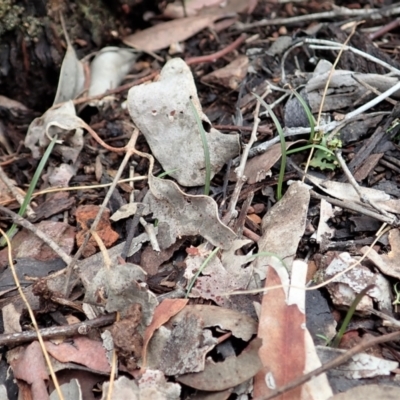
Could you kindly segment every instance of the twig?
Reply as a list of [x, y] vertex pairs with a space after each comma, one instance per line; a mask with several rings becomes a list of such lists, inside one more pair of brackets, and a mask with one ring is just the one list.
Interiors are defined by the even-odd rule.
[[59, 384], [48, 353], [46, 348], [42, 337], [40, 333], [39, 327], [32, 309], [21, 287], [15, 268], [13, 261], [12, 252], [12, 245], [8, 237], [4, 231], [0, 227], [0, 232], [6, 241], [8, 246], [8, 260], [9, 264], [14, 280], [16, 286], [21, 297], [23, 301], [26, 306], [27, 310], [35, 330], [37, 334], [37, 338], [40, 344], [41, 349], [54, 384], [57, 393], [60, 400], [65, 400]]
[[388, 32], [396, 28], [400, 25], [400, 19], [398, 18], [385, 25], [376, 31], [368, 35], [369, 39], [373, 41], [374, 40], [382, 36]]
[[[251, 146], [256, 141], [257, 137], [257, 129], [260, 122], [259, 114], [260, 108], [260, 102], [261, 101], [257, 100], [256, 107], [254, 113], [254, 121], [253, 130], [250, 139], [248, 143], [244, 148], [243, 154], [242, 154], [239, 166], [235, 169], [237, 180], [228, 208], [227, 212], [221, 221], [228, 224], [234, 214], [236, 205], [240, 194], [241, 189], [247, 178], [244, 174], [245, 167], [248, 157]], [[262, 99], [268, 94], [269, 90], [263, 94]]]
[[14, 212], [4, 207], [0, 206], [0, 211], [8, 215], [12, 218], [12, 222], [23, 227], [30, 231], [43, 241], [46, 244], [68, 265], [72, 259], [61, 247], [48, 236], [34, 225], [25, 219]]
[[337, 149], [335, 152], [336, 157], [341, 167], [349, 182], [353, 187], [359, 196], [361, 201], [369, 205], [383, 215], [389, 218], [395, 218], [392, 216], [380, 207], [373, 201], [366, 196], [361, 190], [359, 185], [349, 170], [344, 159], [343, 159], [341, 150]]
[[[110, 187], [105, 197], [97, 215], [91, 227], [92, 230], [95, 231], [103, 213], [116, 187], [124, 169], [134, 151], [135, 144], [139, 134], [139, 131], [136, 127], [126, 148], [126, 153], [124, 158], [122, 161]], [[69, 290], [69, 285], [72, 272], [73, 268], [80, 257], [90, 238], [90, 233], [88, 232], [85, 237], [84, 241], [73, 258], [68, 264], [66, 271], [66, 280], [64, 290], [64, 294], [67, 295]]]
[[224, 56], [238, 47], [246, 40], [247, 36], [247, 35], [243, 34], [240, 36], [233, 42], [229, 45], [223, 49], [219, 51], [212, 54], [203, 56], [187, 58], [185, 61], [187, 65], [192, 65], [202, 63], [214, 62], [218, 59]]
[[253, 23], [245, 24], [238, 24], [240, 30], [247, 30], [252, 28], [276, 25], [286, 25], [297, 24], [310, 21], [316, 21], [322, 19], [329, 19], [337, 17], [362, 17], [364, 18], [376, 15], [376, 18], [381, 18], [384, 16], [392, 16], [400, 14], [400, 7], [394, 7], [392, 6], [385, 9], [350, 9], [343, 7], [338, 7], [334, 10], [325, 12], [309, 14], [288, 18], [283, 18], [265, 19]]
[[[17, 201], [21, 206], [24, 202], [25, 197], [19, 192], [15, 186], [15, 185], [8, 177], [5, 173], [2, 167], [0, 165], [0, 178], [4, 183], [13, 195]], [[29, 219], [30, 218], [35, 218], [36, 214], [29, 204], [28, 204], [26, 208], [26, 213]]]
[[256, 398], [255, 400], [270, 400], [299, 386], [327, 371], [343, 364], [349, 360], [355, 355], [370, 348], [379, 344], [395, 340], [400, 337], [400, 331], [395, 332], [380, 336], [370, 340], [366, 339], [363, 340], [357, 345], [352, 348], [345, 353], [324, 364], [320, 367], [298, 378], [286, 385], [274, 391], [269, 395]]
[[[60, 337], [69, 337], [77, 335], [87, 335], [89, 331], [95, 328], [99, 328], [104, 326], [111, 325], [115, 320], [116, 313], [112, 313], [110, 314], [104, 315], [94, 319], [70, 325], [52, 327], [48, 328], [40, 329], [40, 333], [43, 339], [50, 339]], [[0, 334], [0, 346], [14, 346], [37, 340], [38, 336], [37, 331], [23, 331], [25, 332], [20, 332], [8, 334]]]
[[136, 212], [132, 220], [130, 225], [129, 230], [127, 233], [126, 241], [123, 250], [121, 254], [121, 259], [126, 260], [133, 239], [137, 230], [137, 226], [139, 225], [140, 219], [145, 208], [144, 204], [138, 204]]
[[352, 202], [335, 199], [331, 197], [321, 195], [311, 190], [310, 193], [313, 198], [319, 199], [323, 199], [334, 205], [338, 206], [345, 209], [348, 209], [373, 218], [392, 226], [396, 227], [400, 226], [399, 220], [395, 217], [387, 217], [365, 208], [357, 204]]

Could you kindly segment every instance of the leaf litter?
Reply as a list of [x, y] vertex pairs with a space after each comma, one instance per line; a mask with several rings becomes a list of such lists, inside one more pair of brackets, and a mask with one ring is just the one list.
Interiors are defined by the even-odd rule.
[[[398, 197], [399, 152], [397, 98], [400, 70], [395, 59], [387, 55], [381, 41], [374, 47], [361, 26], [355, 31], [338, 30], [330, 23], [298, 41], [287, 41], [291, 24], [302, 25], [296, 13], [319, 21], [318, 4], [295, 6], [230, 1], [225, 4], [194, 2], [187, 7], [189, 17], [163, 22], [129, 35], [129, 28], [121, 36], [123, 42], [139, 51], [107, 46], [100, 49], [90, 64], [80, 59], [68, 38], [53, 107], [25, 125], [24, 138], [28, 163], [33, 171], [45, 148], [57, 134], [58, 141], [38, 187], [45, 189], [32, 204], [39, 225], [24, 221], [24, 230], [12, 239], [11, 256], [16, 258], [17, 275], [42, 327], [57, 324], [61, 330], [44, 344], [51, 358], [47, 368], [38, 341], [6, 350], [22, 398], [55, 398], [58, 378], [63, 398], [91, 398], [100, 391], [102, 398], [203, 398], [233, 395], [258, 399], [291, 397], [302, 399], [340, 398], [344, 378], [351, 380], [361, 394], [368, 377], [376, 378], [383, 394], [387, 383], [396, 386], [398, 347], [373, 346], [374, 354], [354, 354], [347, 364], [328, 371], [323, 365], [352, 351], [316, 347], [318, 328], [332, 339], [327, 323], [306, 298], [313, 291], [324, 288], [319, 297], [334, 329], [333, 316], [343, 324], [344, 316], [364, 287], [374, 285], [356, 306], [356, 313], [340, 342], [340, 347], [365, 350], [372, 333], [395, 344], [398, 338], [388, 333], [386, 322], [397, 318]], [[12, 292], [17, 285], [11, 278], [12, 265], [7, 248], [1, 252], [1, 307], [7, 335], [24, 335], [30, 322], [24, 302]], [[20, 162], [12, 137], [6, 137], [5, 153], [0, 154], [6, 173], [15, 180], [6, 181], [1, 200], [9, 204], [17, 188], [26, 184], [31, 172], [8, 166], [9, 161]], [[277, 135], [268, 141], [261, 134], [260, 119], [269, 120], [269, 113], [253, 113], [255, 92], [260, 94], [284, 123], [283, 136], [290, 141], [279, 144]], [[250, 23], [223, 21], [213, 31], [213, 23], [230, 7], [240, 12], [251, 10]], [[115, 322], [106, 328], [86, 329], [84, 323], [115, 312]], [[159, 75], [152, 83], [121, 85], [124, 79], [159, 70]], [[71, 337], [62, 331], [72, 317], [84, 325]], [[185, 42], [179, 57], [170, 59], [165, 49], [177, 42]], [[52, 187], [74, 190], [69, 198], [46, 193]], [[129, 158], [131, 183], [117, 183]], [[279, 175], [282, 151], [287, 151], [290, 165]], [[208, 162], [197, 119], [201, 122], [210, 154]], [[277, 183], [285, 188], [283, 198], [277, 202], [274, 190]], [[306, 100], [304, 104], [287, 89], [287, 82]], [[21, 224], [21, 218], [2, 207], [1, 212]], [[285, 17], [280, 23], [266, 18], [269, 12]], [[26, 359], [36, 358], [38, 369], [30, 371]], [[342, 9], [333, 8], [331, 18], [341, 21]], [[128, 133], [133, 123], [143, 135], [138, 138]], [[98, 181], [102, 184], [86, 190], [73, 188]], [[176, 18], [176, 5], [160, 11]], [[319, 146], [314, 155], [305, 154], [304, 146]], [[308, 112], [314, 115], [316, 128], [310, 127]], [[57, 379], [51, 379], [46, 368], [54, 369]], [[5, 114], [4, 123], [11, 127], [10, 113]], [[3, 378], [0, 388], [11, 396]], [[109, 192], [103, 188], [116, 175]], [[70, 384], [63, 381], [66, 369], [70, 375]], [[231, 39], [243, 31], [252, 35]], [[391, 225], [379, 230], [379, 220]], [[316, 369], [319, 377], [306, 382]], [[8, 227], [9, 220], [3, 218], [0, 227]], [[85, 105], [96, 106], [92, 116]], [[267, 27], [254, 36], [258, 25]], [[112, 92], [113, 102], [103, 101]], [[202, 194], [209, 185], [212, 195]]]

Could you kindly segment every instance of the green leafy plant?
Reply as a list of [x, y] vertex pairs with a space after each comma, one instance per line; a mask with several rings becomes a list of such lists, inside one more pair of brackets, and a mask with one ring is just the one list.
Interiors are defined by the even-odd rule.
[[283, 181], [286, 165], [286, 157], [291, 154], [310, 149], [316, 150], [314, 157], [310, 160], [310, 165], [322, 169], [335, 169], [338, 165], [334, 151], [342, 146], [342, 142], [336, 138], [328, 142], [326, 136], [321, 132], [315, 132], [315, 120], [308, 105], [298, 92], [292, 89], [293, 94], [295, 95], [304, 109], [310, 126], [310, 131], [309, 144], [288, 151], [286, 147], [286, 142], [282, 126], [271, 108], [261, 97], [254, 93], [253, 94], [267, 110], [275, 125], [280, 139], [282, 156], [281, 161], [281, 165], [278, 179], [277, 198], [279, 201], [282, 196], [282, 189]]
[[[17, 214], [22, 217], [25, 214], [27, 207], [31, 201], [32, 195], [39, 179], [45, 166], [52, 151], [54, 147], [57, 142], [57, 134], [52, 139], [45, 151], [33, 177], [23, 202]], [[17, 225], [13, 224], [6, 234], [11, 239], [15, 234], [17, 230]], [[5, 246], [6, 242], [3, 237], [0, 241], [0, 247]]]
[[196, 120], [200, 133], [204, 151], [205, 163], [206, 170], [205, 181], [205, 185], [204, 194], [208, 196], [210, 191], [211, 173], [211, 166], [209, 149], [206, 134], [202, 122], [194, 105], [192, 99], [190, 99], [189, 103]]

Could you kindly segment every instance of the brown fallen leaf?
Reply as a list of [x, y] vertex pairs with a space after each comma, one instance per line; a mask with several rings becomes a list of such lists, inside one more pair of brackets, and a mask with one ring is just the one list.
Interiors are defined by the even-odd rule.
[[49, 378], [42, 351], [39, 342], [35, 341], [28, 345], [19, 356], [19, 358], [10, 362], [15, 378], [22, 380], [31, 385], [31, 392], [32, 400], [43, 400], [48, 399], [47, 385], [46, 382]]
[[147, 347], [151, 338], [156, 330], [185, 307], [189, 299], [166, 299], [156, 307], [151, 324], [147, 327], [145, 331], [143, 340], [142, 365], [142, 373], [146, 367], [146, 363]]
[[61, 362], [74, 362], [85, 366], [96, 371], [109, 373], [111, 369], [106, 356], [106, 351], [101, 342], [84, 337], [75, 337], [72, 341], [62, 343], [57, 345], [49, 341], [45, 341], [45, 346], [48, 352], [56, 359]]
[[239, 55], [236, 59], [224, 67], [216, 70], [202, 77], [201, 81], [204, 83], [217, 84], [224, 86], [233, 90], [237, 89], [246, 76], [249, 64], [249, 60], [247, 56], [243, 55]]
[[400, 279], [400, 267], [399, 263], [400, 251], [400, 229], [393, 229], [389, 231], [388, 239], [391, 246], [391, 251], [387, 254], [379, 254], [373, 249], [367, 246], [363, 247], [360, 251], [371, 261], [376, 265], [383, 274], [399, 279]]
[[184, 41], [212, 24], [219, 17], [214, 15], [208, 16], [197, 16], [179, 19], [159, 24], [147, 29], [135, 33], [124, 38], [123, 42], [127, 45], [143, 51], [157, 51], [166, 48], [174, 43]]
[[215, 363], [209, 360], [206, 361], [204, 371], [197, 373], [186, 374], [175, 378], [179, 382], [199, 390], [212, 391], [221, 391], [236, 386], [245, 381], [253, 377], [262, 367], [258, 354], [258, 350], [261, 344], [261, 339], [254, 339], [239, 356], [233, 356], [229, 357], [223, 362]]
[[[99, 206], [91, 205], [85, 205], [77, 208], [75, 213], [77, 221], [83, 229], [76, 234], [77, 245], [80, 246], [84, 242], [84, 238], [96, 216], [100, 208]], [[110, 217], [110, 212], [107, 208], [102, 215], [96, 231], [104, 243], [107, 248], [113, 245], [119, 237], [118, 233], [111, 228]], [[88, 257], [96, 252], [97, 243], [93, 237], [91, 237], [83, 253], [84, 257]]]

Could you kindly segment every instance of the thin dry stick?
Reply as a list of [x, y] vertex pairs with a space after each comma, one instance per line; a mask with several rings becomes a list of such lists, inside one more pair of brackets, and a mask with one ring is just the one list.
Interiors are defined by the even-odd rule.
[[[117, 360], [117, 356], [115, 348], [115, 346], [113, 347], [112, 362], [110, 374], [110, 378], [108, 391], [107, 396], [107, 400], [111, 400], [112, 399], [112, 395], [114, 384], [114, 380], [116, 373]], [[116, 322], [117, 321], [119, 321], [119, 312], [117, 312]]]
[[342, 152], [338, 148], [335, 152], [336, 157], [341, 167], [349, 182], [353, 187], [357, 193], [360, 198], [362, 202], [369, 205], [380, 213], [388, 218], [395, 219], [395, 217], [387, 212], [381, 207], [378, 206], [375, 202], [368, 198], [368, 196], [362, 193], [361, 189], [359, 185], [349, 170], [342, 156]]
[[390, 8], [374, 9], [350, 9], [343, 7], [337, 7], [335, 10], [318, 13], [309, 14], [287, 18], [264, 19], [253, 23], [239, 25], [241, 30], [246, 30], [257, 27], [277, 25], [288, 25], [297, 24], [310, 21], [316, 21], [322, 19], [329, 19], [337, 17], [361, 17], [366, 18], [375, 15], [377, 17], [397, 15], [400, 14], [400, 7], [395, 7], [391, 6]]
[[[107, 271], [107, 275], [112, 273], [111, 265], [112, 266], [111, 260], [108, 253], [106, 248], [102, 240], [95, 230], [91, 230], [91, 234], [96, 241], [99, 247], [103, 257], [104, 261], [104, 265]], [[113, 387], [116, 368], [117, 358], [115, 346], [113, 347], [112, 362], [110, 374], [110, 378], [107, 396], [107, 400], [111, 400], [112, 396]], [[120, 317], [119, 312], [117, 312], [116, 317], [116, 321], [119, 321]], [[109, 281], [112, 279], [109, 275]]]
[[31, 307], [21, 287], [15, 268], [13, 261], [12, 252], [12, 245], [8, 237], [4, 231], [0, 227], [0, 233], [5, 239], [7, 243], [8, 255], [8, 260], [11, 270], [15, 284], [22, 299], [26, 306], [33, 325], [37, 334], [37, 337], [39, 342], [51, 376], [53, 380], [54, 385], [60, 400], [65, 400], [62, 393], [50, 359], [38, 326], [35, 316]]
[[[136, 127], [127, 146], [125, 146], [126, 150], [126, 153], [113, 180], [112, 184], [109, 189], [105, 197], [97, 215], [91, 227], [92, 230], [95, 231], [103, 213], [110, 199], [112, 194], [116, 187], [124, 169], [130, 158], [135, 152], [135, 146], [139, 133], [139, 131]], [[68, 295], [70, 280], [73, 268], [80, 257], [89, 240], [90, 235], [89, 231], [85, 237], [84, 241], [71, 261], [68, 266], [66, 272], [66, 280], [64, 290], [64, 294]]]
[[320, 367], [300, 377], [286, 385], [276, 390], [269, 395], [256, 398], [255, 400], [270, 400], [299, 386], [305, 383], [323, 373], [338, 366], [343, 364], [349, 360], [355, 355], [370, 348], [379, 344], [395, 340], [400, 337], [400, 331], [389, 333], [373, 339], [365, 339], [360, 343], [343, 354], [324, 364]]
[[[245, 167], [248, 157], [250, 149], [253, 144], [257, 138], [257, 132], [258, 126], [260, 122], [259, 114], [260, 106], [260, 102], [257, 98], [257, 101], [254, 113], [254, 123], [253, 128], [250, 139], [248, 143], [245, 147], [241, 158], [239, 166], [235, 169], [237, 180], [228, 208], [227, 212], [222, 220], [226, 224], [228, 224], [234, 214], [236, 205], [240, 194], [241, 189], [247, 178], [244, 174]], [[261, 97], [264, 98], [269, 92], [269, 88]]]
[[[77, 335], [87, 335], [92, 329], [110, 325], [115, 321], [116, 313], [111, 313], [89, 320], [71, 325], [61, 326], [57, 326], [41, 329], [40, 333], [43, 339], [49, 339], [63, 337], [69, 337]], [[7, 334], [0, 334], [0, 346], [14, 346], [33, 341], [38, 339], [37, 331], [22, 331], [24, 332], [19, 332]]]
[[[103, 188], [108, 187], [112, 185], [112, 183], [106, 183], [104, 184], [100, 184], [84, 186], [64, 187], [55, 187], [39, 191], [33, 194], [32, 193], [32, 198], [36, 197], [43, 194], [53, 193], [65, 191], [70, 191], [89, 190]], [[120, 179], [117, 183], [119, 184], [127, 182], [141, 181], [147, 179], [147, 176], [137, 176], [132, 178]], [[0, 201], [0, 205], [6, 205], [11, 203], [15, 200], [11, 199], [12, 200]]]
[[[19, 204], [22, 205], [25, 197], [18, 191], [15, 185], [8, 177], [5, 173], [2, 167], [0, 165], [0, 178], [4, 183], [13, 195]], [[28, 206], [27, 204], [26, 213], [27, 217], [29, 218], [33, 218], [37, 215], [36, 214], [29, 204]]]
[[14, 212], [4, 207], [0, 206], [0, 212], [9, 215], [14, 223], [23, 227], [35, 234], [38, 237], [52, 249], [67, 265], [71, 262], [72, 258], [55, 242], [48, 236], [34, 225], [25, 219]]
[[238, 47], [246, 40], [247, 36], [246, 34], [243, 34], [239, 37], [233, 42], [223, 49], [215, 53], [207, 55], [196, 57], [187, 58], [185, 61], [187, 65], [192, 65], [201, 63], [214, 62], [218, 59], [224, 56]]

